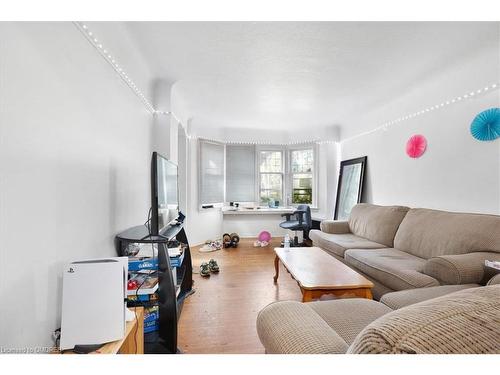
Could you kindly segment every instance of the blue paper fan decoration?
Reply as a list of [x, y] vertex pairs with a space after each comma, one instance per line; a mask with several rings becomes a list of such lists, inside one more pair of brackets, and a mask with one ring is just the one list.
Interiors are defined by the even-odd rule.
[[478, 140], [483, 141], [491, 141], [496, 139], [500, 137], [500, 108], [490, 108], [478, 114], [474, 119], [471, 124], [470, 129], [472, 136]]

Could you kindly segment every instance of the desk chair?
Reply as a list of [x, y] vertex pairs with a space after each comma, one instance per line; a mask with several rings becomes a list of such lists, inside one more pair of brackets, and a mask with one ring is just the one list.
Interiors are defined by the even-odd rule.
[[304, 239], [308, 237], [308, 232], [312, 226], [311, 211], [309, 205], [298, 205], [297, 210], [292, 213], [286, 213], [281, 215], [282, 217], [286, 217], [286, 221], [280, 223], [281, 228], [290, 230], [295, 231], [293, 246], [299, 246], [298, 240], [297, 231], [302, 230]]

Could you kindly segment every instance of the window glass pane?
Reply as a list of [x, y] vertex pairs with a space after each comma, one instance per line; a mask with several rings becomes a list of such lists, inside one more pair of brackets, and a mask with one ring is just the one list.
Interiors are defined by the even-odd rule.
[[267, 203], [272, 200], [280, 202], [278, 204], [282, 204], [281, 190], [261, 190], [260, 194], [260, 198], [262, 203]]
[[282, 174], [260, 174], [260, 201], [263, 203], [267, 203], [272, 200], [282, 202]]
[[312, 172], [314, 159], [313, 154], [313, 149], [308, 149], [306, 150], [296, 150], [291, 152], [291, 169], [292, 173], [297, 173]]
[[294, 174], [292, 180], [292, 203], [297, 204], [312, 204], [312, 174], [310, 173], [308, 174]]
[[261, 189], [266, 189], [281, 190], [282, 188], [282, 178], [281, 174], [261, 174]]
[[282, 172], [282, 155], [281, 151], [260, 151], [260, 172]]

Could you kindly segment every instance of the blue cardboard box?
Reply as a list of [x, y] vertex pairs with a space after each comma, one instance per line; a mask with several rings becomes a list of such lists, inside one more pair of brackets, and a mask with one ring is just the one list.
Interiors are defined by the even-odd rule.
[[128, 263], [128, 267], [129, 271], [151, 270], [157, 270], [158, 268], [158, 258], [130, 258]]
[[180, 256], [176, 257], [170, 257], [170, 263], [172, 267], [180, 267], [184, 258], [184, 251]]
[[144, 323], [144, 333], [148, 333], [156, 331], [160, 330], [159, 329], [159, 320], [153, 320], [155, 321], [145, 322]]

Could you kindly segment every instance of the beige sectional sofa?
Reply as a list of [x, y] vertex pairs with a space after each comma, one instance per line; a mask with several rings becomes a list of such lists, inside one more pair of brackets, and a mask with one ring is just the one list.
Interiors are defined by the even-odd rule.
[[353, 208], [348, 221], [322, 221], [320, 230], [311, 230], [309, 235], [314, 245], [320, 247], [336, 258], [347, 264], [370, 279], [374, 284], [373, 294], [375, 299], [379, 299], [388, 292], [418, 288], [425, 288], [443, 285], [456, 285], [477, 286], [485, 282], [484, 260], [500, 260], [500, 216], [468, 213], [458, 213], [418, 208], [411, 208], [400, 206], [380, 206], [368, 204], [358, 204]]
[[349, 221], [322, 221], [320, 230], [309, 232], [313, 243], [372, 280], [375, 284], [373, 295], [378, 301], [357, 298], [305, 303], [286, 301], [270, 304], [259, 313], [257, 320], [257, 333], [267, 353], [319, 354], [324, 353], [500, 353], [500, 276], [485, 269], [484, 260], [500, 260], [500, 216], [458, 213], [395, 206], [385, 207], [366, 204], [359, 204], [353, 208]]
[[[465, 354], [472, 353], [500, 353], [500, 285], [493, 285], [500, 282], [499, 277], [488, 286], [469, 288], [450, 293], [441, 287], [427, 288], [433, 292], [420, 295], [425, 289], [408, 290], [385, 294], [397, 308], [393, 309], [383, 303], [366, 299], [344, 299], [303, 303], [295, 301], [284, 301], [270, 304], [259, 313], [257, 320], [257, 333], [267, 353], [282, 354], [320, 354], [421, 353]], [[435, 298], [425, 299], [433, 294], [442, 296]]]

